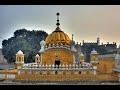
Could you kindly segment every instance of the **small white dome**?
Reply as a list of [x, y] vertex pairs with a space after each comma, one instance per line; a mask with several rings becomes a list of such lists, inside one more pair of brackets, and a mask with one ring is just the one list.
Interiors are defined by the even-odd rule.
[[38, 53], [36, 56], [37, 57], [39, 57]]
[[82, 52], [80, 56], [84, 56]]
[[41, 46], [44, 46], [46, 43], [43, 39], [40, 43]]
[[71, 50], [71, 51], [76, 52], [78, 51], [73, 47]]
[[91, 50], [91, 54], [98, 54], [97, 51], [95, 51], [94, 47], [92, 52]]
[[84, 56], [82, 52], [81, 52], [80, 56]]
[[18, 54], [22, 54], [24, 53], [20, 50], [16, 53]]

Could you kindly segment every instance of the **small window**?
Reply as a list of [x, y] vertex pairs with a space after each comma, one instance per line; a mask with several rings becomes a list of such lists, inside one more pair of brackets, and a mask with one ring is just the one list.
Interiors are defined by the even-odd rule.
[[81, 74], [81, 71], [79, 71], [79, 74]]
[[85, 71], [81, 71], [81, 74], [86, 74], [86, 72]]
[[55, 71], [55, 75], [56, 74], [59, 72]]
[[38, 57], [37, 60], [38, 62]]
[[21, 58], [19, 56], [18, 58], [18, 62], [20, 62]]
[[34, 73], [37, 75], [40, 73], [37, 71]]
[[17, 62], [19, 58], [17, 56]]

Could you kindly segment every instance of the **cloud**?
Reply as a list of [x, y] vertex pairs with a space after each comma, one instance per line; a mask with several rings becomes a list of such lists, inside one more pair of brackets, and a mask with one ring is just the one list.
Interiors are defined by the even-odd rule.
[[119, 41], [120, 35], [119, 37], [120, 29], [120, 6], [116, 5], [62, 5], [53, 5], [55, 6], [49, 5], [41, 5], [43, 6], [37, 5], [18, 5], [20, 6], [16, 5], [3, 5], [5, 6], [0, 6], [0, 31], [1, 31], [0, 35], [4, 38], [8, 38], [13, 35], [13, 32], [17, 29], [23, 28], [44, 30], [43, 29], [47, 32], [50, 33], [55, 30], [56, 26], [56, 13], [59, 12], [60, 12], [60, 28], [71, 37], [71, 34], [74, 34], [74, 38], [76, 42], [82, 42], [83, 38], [85, 41], [96, 42], [96, 37], [100, 37], [101, 41], [102, 42], [106, 43], [107, 41], [112, 42], [117, 42], [117, 44], [120, 44], [120, 39]]

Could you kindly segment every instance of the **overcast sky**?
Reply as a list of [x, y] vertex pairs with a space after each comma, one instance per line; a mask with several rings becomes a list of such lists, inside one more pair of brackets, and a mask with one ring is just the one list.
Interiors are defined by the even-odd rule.
[[[100, 43], [102, 43], [102, 41], [105, 45], [107, 42], [111, 43], [116, 42], [118, 46], [120, 43], [120, 6], [118, 5], [0, 5], [0, 37], [7, 39], [14, 35], [13, 34], [15, 30], [25, 28], [29, 30], [43, 30], [47, 32], [49, 34], [56, 29], [56, 13], [59, 12], [60, 14], [60, 26], [61, 30], [68, 34], [71, 39], [71, 35], [74, 34], [74, 39], [75, 41], [80, 43], [83, 39], [86, 42], [96, 42], [96, 38], [99, 37], [100, 39]], [[0, 49], [2, 46], [2, 40], [4, 40], [0, 38]]]

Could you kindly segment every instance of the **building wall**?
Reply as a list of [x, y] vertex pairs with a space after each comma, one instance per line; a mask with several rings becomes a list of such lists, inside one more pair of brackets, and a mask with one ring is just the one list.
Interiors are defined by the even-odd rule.
[[112, 60], [106, 59], [108, 60], [99, 60], [99, 64], [97, 66], [97, 72], [102, 73], [112, 73], [115, 72], [111, 69], [114, 69], [115, 65], [115, 60], [114, 59]]
[[[17, 73], [13, 73], [9, 72], [0, 71], [0, 79], [11, 80], [33, 80], [50, 81], [117, 81], [119, 80], [118, 73], [117, 73], [112, 70], [115, 66], [115, 62], [113, 58], [113, 60], [109, 60], [109, 59], [107, 60], [99, 60], [99, 64], [97, 66], [97, 70], [91, 69], [81, 69], [77, 70], [77, 68], [75, 69], [70, 69], [72, 70], [66, 69], [47, 69], [41, 70], [36, 68], [35, 70], [35, 68], [27, 69], [18, 69], [18, 72]], [[46, 54], [49, 55], [51, 51], [53, 56], [55, 52], [56, 53], [54, 50], [52, 52], [51, 50]], [[59, 52], [64, 54], [63, 55], [68, 51], [60, 50]], [[68, 53], [68, 60], [70, 59]], [[52, 58], [52, 57], [50, 58], [54, 60], [56, 58]], [[62, 61], [64, 62], [62, 63], [66, 63], [66, 61]], [[93, 72], [96, 71], [96, 73]], [[70, 53], [72, 54], [71, 51]], [[45, 57], [44, 54], [43, 56]], [[64, 60], [64, 58], [62, 59]], [[43, 61], [44, 63], [44, 60]]]
[[73, 55], [75, 54], [65, 49], [50, 49], [52, 50], [48, 50], [41, 54], [42, 60], [42, 64], [45, 64], [43, 65], [47, 64], [51, 64], [51, 65], [55, 63], [55, 60], [60, 60], [60, 64], [65, 64], [63, 65], [68, 64], [72, 64], [73, 62]]
[[51, 70], [47, 69], [48, 70], [41, 70], [29, 69], [31, 70], [25, 69], [21, 69], [16, 73], [7, 72], [1, 71], [0, 74], [0, 79], [7, 80], [31, 80], [35, 81], [33, 80], [49, 81], [117, 81], [119, 80], [118, 75], [118, 73], [112, 72], [102, 73], [96, 72], [98, 73], [94, 73], [94, 70], [89, 70], [91, 69], [87, 70], [87, 69], [82, 70], [84, 69], [79, 70], [75, 69], [71, 70], [54, 70], [56, 69]]
[[[92, 73], [90, 72], [92, 71], [86, 70], [81, 70], [85, 72], [86, 73], [79, 73], [79, 71], [75, 70], [76, 71], [72, 70], [71, 71], [70, 70], [71, 74], [67, 74], [65, 73], [69, 71], [64, 70], [60, 71], [64, 74], [59, 75], [61, 74], [55, 74], [53, 75], [49, 73], [54, 71], [55, 70], [51, 71], [47, 70], [47, 74], [43, 74], [42, 71], [37, 71], [38, 72], [37, 74], [34, 72], [37, 72], [33, 70], [32, 71], [30, 74], [29, 71], [25, 70], [25, 72], [21, 74], [17, 74], [16, 78], [18, 79], [16, 80], [34, 80], [49, 81], [118, 81], [118, 77], [116, 73], [106, 74], [96, 74], [96, 75]], [[78, 74], [74, 74], [74, 72], [78, 72]]]

